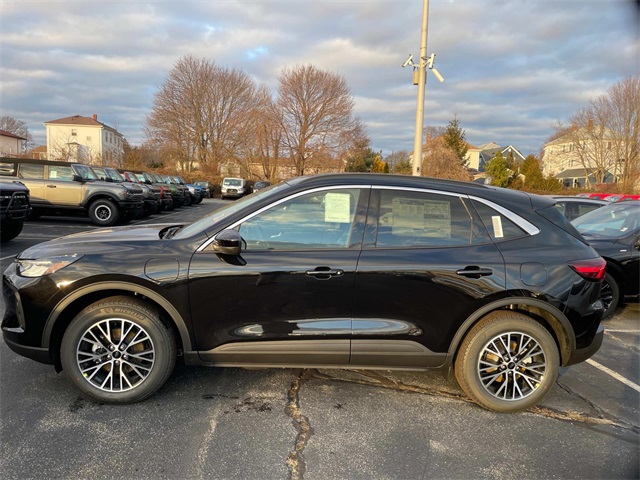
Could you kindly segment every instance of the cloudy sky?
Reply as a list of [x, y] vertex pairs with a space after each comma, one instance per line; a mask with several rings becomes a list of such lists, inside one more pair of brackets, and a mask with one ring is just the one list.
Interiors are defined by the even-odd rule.
[[[187, 54], [213, 60], [220, 66], [240, 68], [275, 91], [278, 74], [283, 67], [308, 64], [343, 75], [352, 90], [358, 115], [365, 123], [374, 149], [389, 153], [413, 148], [417, 88], [411, 84], [411, 68], [400, 68], [411, 52], [418, 58], [423, 0], [203, 0], [199, 1], [133, 0], [0, 0], [0, 116], [9, 115], [26, 122], [37, 144], [45, 144], [43, 122], [73, 115], [98, 115], [99, 120], [118, 129], [133, 145], [144, 142], [144, 125], [156, 92], [177, 60]], [[436, 53], [435, 65], [445, 78], [445, 84], [428, 75], [424, 125], [446, 125], [456, 114], [469, 142], [475, 145], [493, 141], [503, 145], [513, 144], [525, 154], [537, 153], [557, 122], [565, 122], [575, 112], [623, 78], [640, 73], [640, 18], [637, 0], [429, 0], [428, 54]]]

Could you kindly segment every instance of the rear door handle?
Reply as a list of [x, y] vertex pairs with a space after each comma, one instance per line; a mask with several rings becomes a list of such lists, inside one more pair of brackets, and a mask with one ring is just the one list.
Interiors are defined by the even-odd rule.
[[317, 267], [313, 270], [309, 270], [304, 273], [308, 276], [312, 276], [318, 279], [323, 280], [329, 279], [333, 277], [340, 277], [344, 275], [344, 271], [340, 269], [331, 269], [330, 267], [326, 267]]
[[57, 188], [57, 186], [55, 185], [50, 185], [50, 184], [46, 186], [49, 188]]
[[493, 274], [492, 269], [487, 268], [483, 268], [476, 266], [468, 266], [463, 269], [457, 270], [456, 274], [467, 277], [472, 278], [479, 278], [483, 276], [489, 276]]

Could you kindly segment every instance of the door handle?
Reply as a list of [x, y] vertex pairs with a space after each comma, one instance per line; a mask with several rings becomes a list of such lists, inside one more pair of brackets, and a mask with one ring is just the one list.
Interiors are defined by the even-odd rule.
[[463, 269], [457, 270], [456, 274], [467, 277], [472, 278], [479, 278], [483, 276], [489, 276], [493, 274], [493, 270], [488, 268], [483, 268], [476, 266], [468, 266]]
[[50, 185], [50, 184], [46, 186], [49, 188], [57, 188], [57, 186], [55, 185]]
[[314, 277], [318, 279], [323, 280], [329, 279], [333, 277], [340, 277], [344, 275], [344, 271], [340, 269], [332, 269], [329, 267], [317, 267], [313, 270], [309, 270], [305, 272], [305, 275]]

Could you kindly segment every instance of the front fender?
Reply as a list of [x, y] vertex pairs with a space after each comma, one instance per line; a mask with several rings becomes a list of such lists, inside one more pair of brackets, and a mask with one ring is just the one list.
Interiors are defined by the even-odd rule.
[[179, 333], [184, 351], [192, 351], [192, 344], [185, 320], [174, 306], [160, 294], [142, 285], [118, 281], [108, 281], [106, 282], [101, 282], [82, 287], [76, 290], [59, 302], [53, 310], [46, 322], [42, 339], [42, 346], [49, 349], [52, 335], [57, 321], [62, 313], [71, 305], [85, 296], [99, 291], [110, 290], [123, 291], [145, 296], [157, 304], [165, 311], [166, 311], [175, 325]]

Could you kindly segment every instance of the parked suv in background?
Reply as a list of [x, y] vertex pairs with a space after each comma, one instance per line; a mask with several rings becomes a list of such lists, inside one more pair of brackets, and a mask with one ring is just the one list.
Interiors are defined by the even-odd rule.
[[160, 189], [157, 187], [147, 185], [136, 180], [133, 182], [128, 179], [117, 170], [110, 167], [92, 167], [92, 168], [99, 178], [106, 181], [123, 184], [128, 188], [136, 187], [142, 190], [144, 205], [143, 211], [141, 213], [141, 217], [147, 217], [158, 212], [160, 209]]
[[112, 226], [122, 219], [132, 218], [139, 214], [143, 207], [142, 189], [135, 187], [128, 187], [99, 180], [89, 166], [73, 163], [26, 159], [13, 159], [1, 158], [0, 163], [0, 171], [3, 175], [8, 174], [8, 178], [18, 179], [29, 188], [34, 216], [49, 214], [87, 214], [94, 224], [101, 226]]
[[82, 233], [36, 245], [22, 252], [4, 274], [5, 315], [2, 325], [5, 342], [14, 352], [65, 370], [74, 385], [86, 396], [99, 402], [126, 403], [147, 399], [168, 380], [180, 351], [186, 364], [220, 366], [380, 369], [452, 369], [463, 390], [480, 405], [501, 412], [523, 410], [541, 401], [555, 383], [559, 367], [581, 362], [595, 353], [602, 343], [600, 288], [606, 263], [555, 208], [553, 199], [483, 185], [407, 176], [367, 174], [337, 174], [297, 178], [255, 193], [218, 210], [192, 224], [148, 225]]
[[24, 222], [31, 211], [28, 188], [20, 182], [0, 181], [0, 241], [4, 242], [12, 239], [18, 236], [22, 230]]
[[203, 188], [203, 197], [205, 198], [209, 198], [213, 197], [213, 189], [211, 183], [208, 181], [196, 181], [195, 184]]

